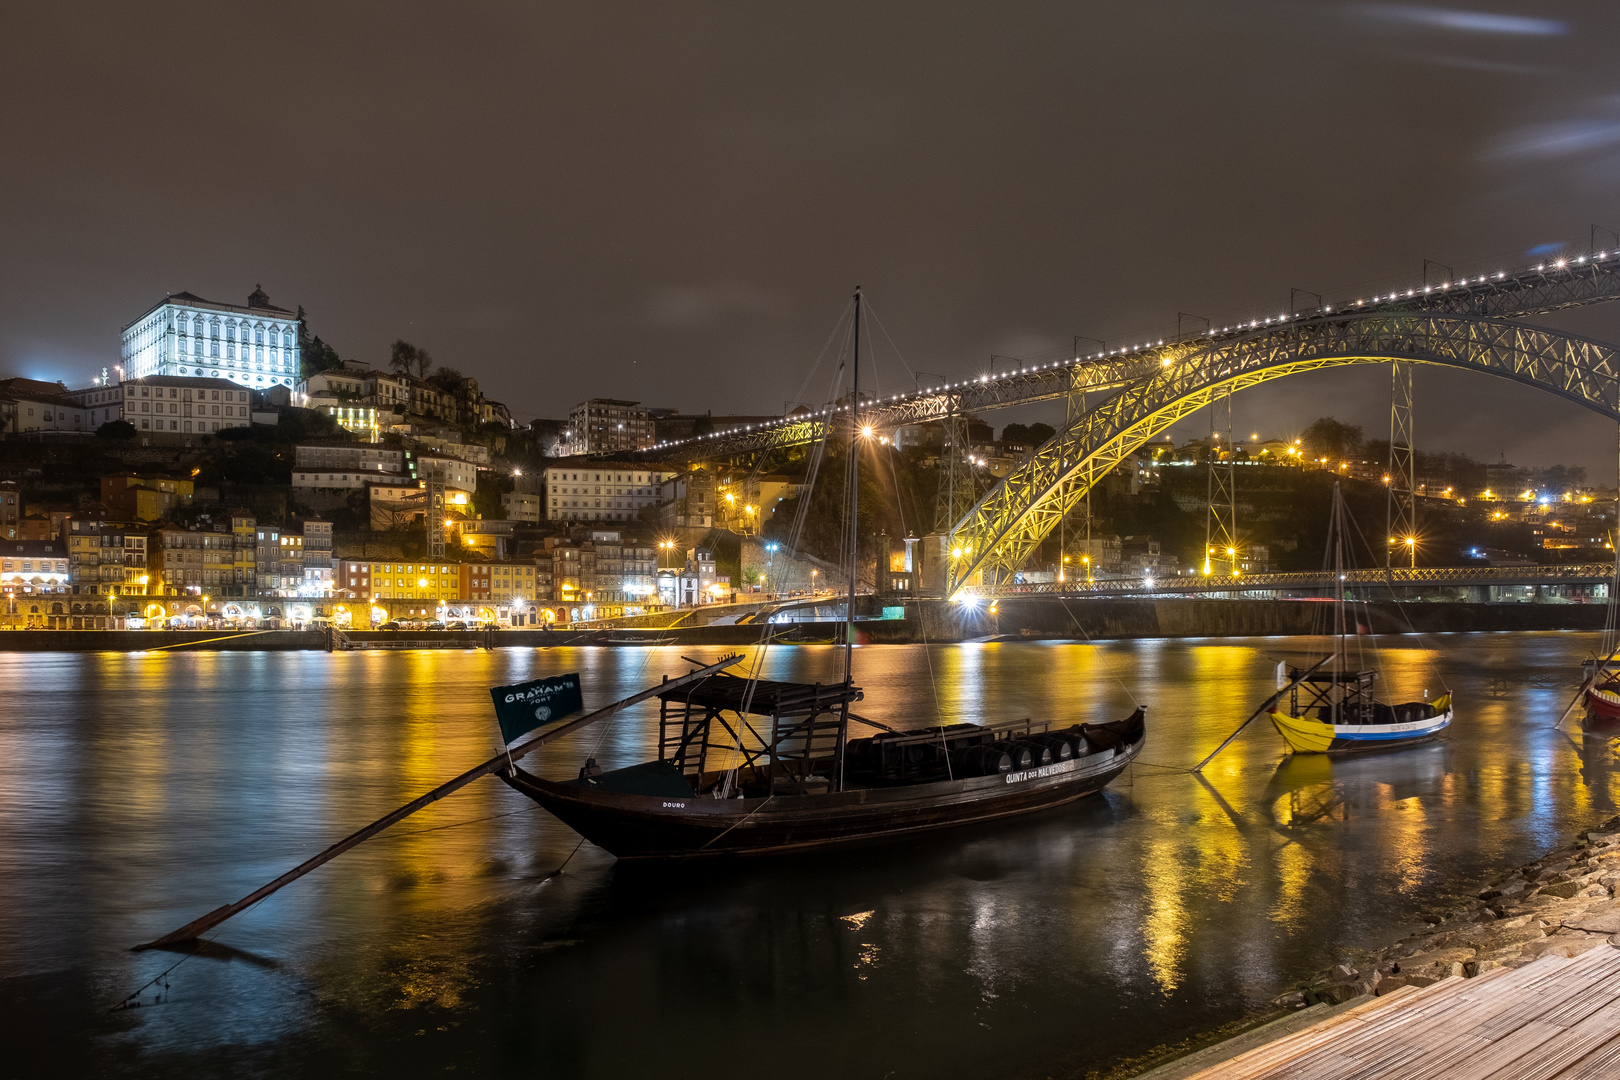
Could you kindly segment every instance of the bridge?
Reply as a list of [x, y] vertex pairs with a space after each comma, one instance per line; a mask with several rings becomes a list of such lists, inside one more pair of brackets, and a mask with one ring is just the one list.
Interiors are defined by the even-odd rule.
[[[1151, 340], [1066, 360], [1023, 366], [1000, 375], [983, 374], [904, 394], [861, 399], [861, 420], [879, 430], [944, 419], [952, 416], [1062, 398], [1072, 394], [1114, 392], [1154, 374], [1189, 354], [1330, 318], [1422, 313], [1502, 319], [1518, 318], [1620, 299], [1620, 249], [1536, 263], [1528, 267], [1394, 290], [1294, 312], [1256, 318], [1176, 340]], [[711, 460], [820, 441], [827, 423], [847, 414], [847, 401], [809, 412], [655, 444], [640, 453], [655, 457], [681, 452], [697, 460]]]
[[1347, 571], [1341, 574], [1325, 571], [1224, 576], [1186, 575], [1155, 579], [1119, 579], [1054, 583], [1006, 583], [964, 586], [956, 594], [960, 599], [981, 601], [1020, 597], [1097, 597], [1298, 592], [1331, 592], [1336, 585], [1347, 590], [1378, 588], [1549, 586], [1590, 586], [1614, 581], [1614, 564], [1601, 564], [1533, 565], [1498, 567], [1397, 568]]
[[[1026, 403], [1083, 395], [1094, 407], [1073, 411], [1065, 427], [991, 489], [949, 529], [947, 593], [1009, 584], [1041, 543], [1104, 475], [1174, 423], [1243, 389], [1289, 375], [1341, 366], [1406, 362], [1480, 371], [1545, 391], [1613, 419], [1620, 419], [1620, 359], [1614, 346], [1519, 321], [1526, 317], [1620, 299], [1619, 249], [1578, 252], [1521, 266], [1325, 301], [1316, 307], [1236, 321], [1190, 336], [1156, 339], [1045, 364], [1027, 364], [1001, 375], [984, 374], [919, 391], [860, 402], [861, 423], [879, 430]], [[817, 441], [848, 419], [848, 399], [809, 412], [654, 446], [644, 453], [712, 460]]]

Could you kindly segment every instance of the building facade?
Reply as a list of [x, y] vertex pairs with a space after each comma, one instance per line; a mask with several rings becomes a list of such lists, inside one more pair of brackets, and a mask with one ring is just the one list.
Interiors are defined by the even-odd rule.
[[93, 431], [109, 421], [126, 420], [140, 433], [165, 432], [176, 434], [214, 433], [226, 429], [252, 425], [250, 392], [230, 380], [204, 377], [154, 376], [70, 392], [71, 399], [86, 412], [85, 430]]
[[317, 518], [302, 518], [293, 520], [283, 531], [284, 550], [289, 550], [295, 546], [287, 543], [290, 534], [298, 539], [296, 546], [299, 553], [299, 577], [295, 587], [290, 588], [284, 575], [282, 592], [303, 597], [317, 598], [331, 596], [335, 586], [333, 554], [333, 527], [331, 522]]
[[66, 546], [53, 542], [0, 541], [0, 626], [11, 628], [69, 628], [69, 609], [70, 570]]
[[699, 467], [678, 475], [671, 475], [662, 482], [659, 499], [661, 524], [669, 528], [709, 528], [716, 525], [720, 513], [718, 484], [714, 473], [706, 468]]
[[640, 463], [600, 461], [577, 458], [563, 460], [547, 466], [544, 472], [543, 500], [546, 521], [634, 521], [643, 509], [657, 507], [660, 500], [660, 487], [674, 472]]
[[21, 492], [15, 481], [0, 481], [0, 540], [13, 540], [18, 538], [17, 532], [22, 515]]
[[72, 398], [65, 385], [22, 378], [0, 379], [0, 434], [83, 432], [87, 430], [86, 410]]
[[272, 305], [263, 290], [257, 287], [242, 306], [211, 302], [188, 292], [170, 295], [123, 328], [121, 345], [122, 373], [125, 380], [162, 376], [210, 377], [257, 389], [294, 385], [299, 376], [299, 319], [296, 313]]
[[448, 457], [419, 457], [416, 460], [417, 477], [423, 481], [434, 480], [444, 484], [447, 488], [456, 489], [470, 493], [476, 490], [477, 467], [471, 463]]
[[503, 493], [501, 499], [507, 520], [517, 522], [538, 523], [541, 517], [541, 497], [538, 495], [514, 491]]
[[294, 469], [361, 472], [377, 476], [398, 476], [404, 473], [406, 452], [372, 445], [347, 443], [309, 443], [295, 446]]
[[570, 410], [565, 439], [573, 454], [621, 453], [645, 448], [654, 442], [654, 421], [648, 410], [641, 407], [639, 402], [614, 399], [591, 399], [576, 405]]

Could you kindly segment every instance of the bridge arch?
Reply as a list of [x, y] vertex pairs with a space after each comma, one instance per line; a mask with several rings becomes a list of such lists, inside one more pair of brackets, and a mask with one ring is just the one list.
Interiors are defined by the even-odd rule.
[[1009, 579], [1098, 479], [1162, 431], [1226, 394], [1290, 375], [1335, 367], [1405, 361], [1483, 372], [1543, 390], [1613, 419], [1620, 419], [1620, 349], [1605, 343], [1505, 319], [1419, 312], [1368, 315], [1342, 314], [1269, 329], [1164, 357], [1159, 371], [1137, 381], [1070, 423], [985, 495], [951, 530], [947, 595], [970, 583], [999, 584]]

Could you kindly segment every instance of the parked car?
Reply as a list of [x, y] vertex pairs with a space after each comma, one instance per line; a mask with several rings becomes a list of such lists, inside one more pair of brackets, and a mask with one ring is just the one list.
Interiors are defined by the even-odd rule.
[[402, 629], [402, 624], [396, 620], [390, 620], [381, 624], [378, 628], [379, 630], [396, 631]]
[[452, 631], [464, 631], [469, 629], [468, 625], [465, 621], [459, 620], [451, 620], [445, 626], [446, 629]]
[[440, 620], [430, 620], [425, 623], [422, 628], [426, 630], [442, 630], [446, 629], [446, 624]]

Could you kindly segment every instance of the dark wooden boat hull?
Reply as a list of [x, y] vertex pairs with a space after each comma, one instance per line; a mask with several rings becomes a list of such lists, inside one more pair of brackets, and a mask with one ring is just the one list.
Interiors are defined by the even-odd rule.
[[822, 794], [772, 796], [768, 798], [661, 797], [592, 790], [575, 784], [548, 781], [516, 768], [501, 777], [514, 789], [528, 796], [585, 837], [621, 859], [675, 859], [774, 854], [882, 840], [924, 831], [997, 820], [1061, 805], [1100, 791], [1133, 761], [1146, 739], [1120, 749], [1019, 772], [911, 785], [861, 788]]

